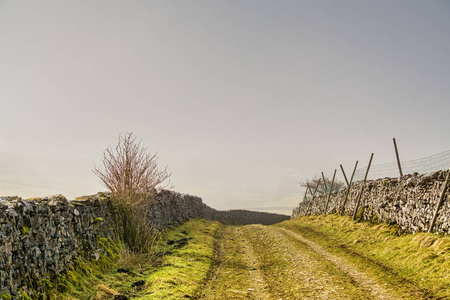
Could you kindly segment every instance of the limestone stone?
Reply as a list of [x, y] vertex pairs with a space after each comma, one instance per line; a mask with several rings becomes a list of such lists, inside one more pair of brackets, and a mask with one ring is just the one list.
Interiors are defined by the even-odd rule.
[[[406, 232], [426, 231], [434, 214], [436, 204], [440, 196], [444, 181], [447, 175], [447, 171], [440, 171], [432, 173], [420, 175], [417, 173], [406, 175], [399, 179], [395, 178], [391, 179], [387, 178], [371, 181], [367, 185], [362, 196], [362, 205], [368, 208], [362, 215], [363, 220], [370, 221], [376, 216], [378, 220], [391, 224], [397, 224]], [[345, 190], [335, 195], [332, 195], [326, 212], [325, 211], [326, 196], [319, 196], [302, 202], [293, 210], [292, 217], [312, 214], [317, 215], [327, 213], [331, 213], [340, 212], [342, 207], [345, 196]], [[434, 230], [437, 233], [448, 235], [450, 230], [449, 214], [450, 216], [449, 190], [447, 190], [444, 200], [439, 212]], [[358, 182], [353, 186], [344, 210], [345, 214], [349, 215], [353, 215], [357, 197], [362, 183]]]

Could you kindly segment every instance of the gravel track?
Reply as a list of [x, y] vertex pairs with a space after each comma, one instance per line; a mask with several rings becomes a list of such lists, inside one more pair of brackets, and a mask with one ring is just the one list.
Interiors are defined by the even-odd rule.
[[283, 228], [259, 225], [248, 225], [240, 227], [227, 227], [220, 236], [219, 247], [216, 251], [217, 262], [209, 281], [206, 283], [202, 299], [262, 299], [266, 300], [311, 299], [400, 299], [394, 292], [383, 286], [367, 273], [357, 268], [345, 259], [329, 252], [314, 242], [293, 231]]
[[307, 245], [314, 251], [319, 254], [327, 260], [328, 260], [341, 270], [348, 275], [361, 287], [369, 293], [376, 299], [401, 299], [397, 297], [393, 291], [380, 285], [375, 279], [364, 272], [355, 267], [352, 263], [350, 263], [345, 259], [329, 252], [314, 242], [305, 238], [301, 235], [285, 228], [276, 228], [279, 230], [303, 243]]

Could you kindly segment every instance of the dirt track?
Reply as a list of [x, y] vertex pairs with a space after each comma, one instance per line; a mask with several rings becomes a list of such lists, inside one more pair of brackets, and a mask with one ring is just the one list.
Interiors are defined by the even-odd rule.
[[300, 234], [284, 228], [258, 225], [251, 225], [242, 227], [224, 227], [217, 245], [216, 254], [217, 262], [206, 285], [201, 299], [346, 299], [402, 299], [395, 292], [387, 288], [366, 272], [358, 268], [343, 258], [331, 253], [312, 241], [307, 239]]

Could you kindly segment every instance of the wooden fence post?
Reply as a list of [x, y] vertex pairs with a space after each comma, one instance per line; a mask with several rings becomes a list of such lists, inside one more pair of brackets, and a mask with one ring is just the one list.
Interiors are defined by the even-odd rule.
[[327, 192], [327, 188], [328, 190], [326, 182], [324, 175], [323, 171], [322, 173], [321, 171], [324, 186], [325, 188], [325, 195]]
[[307, 197], [307, 191], [308, 191], [306, 188], [305, 193], [303, 199], [303, 201], [306, 201]]
[[307, 185], [307, 191], [308, 189], [312, 197], [313, 195], [312, 191], [308, 183], [306, 183]]
[[321, 181], [320, 177], [319, 180], [315, 188], [314, 192], [312, 196], [314, 197], [317, 192], [319, 186], [321, 182]]
[[449, 170], [442, 190], [440, 196], [438, 203], [436, 204], [436, 208], [434, 213], [433, 218], [429, 227], [429, 228], [428, 232], [431, 233], [436, 221], [438, 214], [438, 212], [443, 201], [445, 194], [446, 191], [448, 187], [450, 172], [450, 170]]
[[396, 140], [397, 139], [393, 138], [393, 141], [396, 155], [398, 167], [400, 175], [400, 177], [403, 177], [403, 174], [400, 161], [397, 147]]
[[342, 166], [342, 164], [340, 165], [341, 169], [341, 170], [343, 174], [347, 184], [347, 189], [343, 204], [342, 205], [340, 214], [343, 215], [344, 213], [346, 202], [347, 202], [350, 191], [350, 186], [348, 182], [347, 178], [345, 174], [345, 172]]
[[350, 185], [352, 185], [353, 179], [357, 168], [358, 162], [359, 161], [356, 161], [352, 174], [350, 181]]
[[[340, 214], [343, 215], [345, 210], [345, 206], [347, 202], [351, 189], [352, 184], [354, 176], [358, 163], [358, 161], [356, 161], [355, 166], [353, 170], [353, 171], [350, 182], [348, 185], [348, 186], [344, 200], [344, 201], [342, 205]], [[343, 173], [345, 178], [346, 178], [345, 172], [341, 164], [341, 169]]]
[[348, 188], [350, 185], [345, 172], [341, 163], [340, 166], [342, 172], [344, 176], [344, 177], [345, 180]]
[[330, 188], [330, 192], [329, 192], [325, 208], [324, 213], [325, 214], [326, 214], [329, 202], [332, 192], [332, 190], [334, 183], [336, 172], [337, 170], [335, 169], [331, 184]]
[[357, 214], [360, 202], [367, 178], [372, 161], [373, 157], [374, 154], [372, 152], [369, 162], [365, 175], [361, 189], [357, 198], [357, 200], [355, 208], [353, 215], [353, 220], [356, 220], [357, 216]]

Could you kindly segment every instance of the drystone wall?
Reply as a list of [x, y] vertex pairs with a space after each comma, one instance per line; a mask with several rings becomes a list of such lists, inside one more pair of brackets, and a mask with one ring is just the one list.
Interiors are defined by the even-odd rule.
[[179, 224], [191, 218], [195, 218], [202, 217], [203, 203], [200, 197], [164, 190], [159, 192], [152, 203], [148, 206], [148, 216], [152, 223], [153, 228], [160, 231], [172, 225]]
[[84, 253], [86, 257], [98, 258], [103, 250], [97, 247], [98, 236], [113, 236], [112, 226], [109, 222], [108, 213], [104, 199], [100, 194], [95, 200], [77, 201], [70, 201], [59, 195], [47, 198], [24, 200], [18, 197], [0, 197], [0, 295], [9, 294], [19, 299], [20, 290], [32, 296], [33, 291], [28, 290], [31, 283], [47, 278], [51, 278], [58, 274], [73, 263], [74, 258], [80, 253]]
[[219, 221], [226, 224], [240, 225], [253, 224], [258, 224], [269, 225], [281, 222], [290, 219], [290, 216], [272, 213], [243, 210], [232, 210], [222, 211], [214, 209], [203, 203], [201, 198], [195, 196], [177, 193], [172, 191], [161, 191], [157, 196], [152, 204], [148, 207], [148, 216], [153, 223], [153, 227], [158, 230], [162, 230], [173, 224], [178, 224], [190, 218], [202, 218]]
[[245, 210], [234, 210], [220, 211], [210, 208], [206, 206], [203, 211], [203, 217], [212, 220], [216, 220], [221, 222], [225, 224], [237, 225], [258, 224], [269, 225], [281, 222], [290, 219], [290, 216], [272, 213], [262, 212], [257, 212]]
[[[88, 259], [98, 259], [102, 255], [109, 255], [98, 239], [106, 238], [115, 239], [113, 219], [110, 212], [109, 199], [109, 193], [99, 193], [95, 195], [82, 197], [70, 202], [61, 195], [44, 198], [29, 199], [25, 200], [18, 197], [0, 197], [0, 295], [9, 294], [15, 299], [21, 299], [20, 295], [22, 291], [31, 296], [36, 296], [37, 291], [31, 287], [33, 282], [42, 282], [42, 279], [51, 279], [70, 267], [78, 256]], [[247, 224], [251, 222], [266, 224], [272, 224], [290, 218], [282, 215], [245, 211], [218, 211], [204, 204], [199, 197], [168, 191], [160, 191], [148, 206], [147, 214], [155, 229], [161, 231], [170, 226], [178, 224], [191, 218], [205, 218], [233, 224]]]
[[[344, 209], [344, 214], [353, 216], [359, 194], [364, 184], [363, 191], [357, 213], [358, 219], [373, 222], [383, 222], [398, 226], [400, 232], [407, 232], [428, 231], [430, 225], [445, 182], [447, 171], [441, 171], [432, 173], [420, 175], [416, 173], [411, 175], [406, 175], [401, 178], [387, 178], [371, 181], [355, 183], [352, 187]], [[326, 214], [340, 212], [346, 197], [347, 189], [331, 196], [326, 211], [327, 196], [318, 196], [300, 203], [298, 207], [293, 210], [292, 218], [299, 216]], [[449, 189], [444, 195], [444, 200], [439, 210], [437, 219], [432, 231], [441, 234], [449, 234], [450, 228], [450, 208]]]

